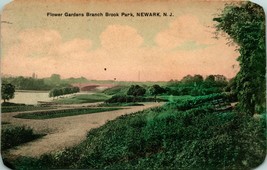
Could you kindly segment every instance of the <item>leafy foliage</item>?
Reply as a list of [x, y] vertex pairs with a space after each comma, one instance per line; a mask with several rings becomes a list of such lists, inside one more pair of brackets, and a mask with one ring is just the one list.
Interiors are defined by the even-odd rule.
[[214, 18], [214, 21], [218, 21], [216, 26], [218, 31], [222, 31], [229, 35], [231, 39], [230, 42], [235, 42], [238, 46], [238, 50], [240, 54], [238, 60], [240, 64], [240, 70], [236, 77], [236, 86], [238, 94], [239, 103], [241, 111], [250, 115], [252, 115], [255, 113], [255, 109], [257, 105], [263, 105], [265, 102], [266, 86], [265, 88], [266, 59], [265, 32], [265, 16], [264, 12], [262, 8], [256, 4], [251, 2], [246, 2], [239, 5], [227, 5], [218, 17]]
[[26, 77], [20, 76], [18, 77], [13, 77], [3, 78], [3, 82], [8, 83], [14, 84], [16, 88], [16, 89], [21, 90], [48, 90], [52, 88], [53, 87], [45, 83], [44, 79], [38, 79], [30, 77]]
[[180, 81], [173, 81], [169, 82], [167, 88], [165, 89], [167, 94], [174, 95], [187, 95], [196, 96], [207, 95], [215, 93], [219, 93], [223, 92], [228, 83], [225, 76], [221, 75], [209, 75], [204, 81], [204, 79], [201, 75], [197, 75], [191, 76], [192, 75], [187, 75]]
[[84, 114], [90, 114], [100, 112], [110, 111], [114, 110], [118, 110], [120, 108], [83, 108], [85, 109], [81, 108], [83, 109], [70, 109], [60, 110], [42, 111], [34, 113], [20, 113], [20, 114], [13, 116], [17, 118], [32, 119], [46, 119], [62, 117], [70, 116], [74, 116]]
[[169, 103], [167, 104], [173, 108], [180, 110], [186, 110], [194, 108], [204, 104], [208, 102], [209, 103], [214, 100], [219, 99], [223, 99], [228, 100], [229, 96], [227, 94], [221, 93], [217, 93], [219, 94], [214, 94], [203, 96], [194, 97], [193, 99], [188, 99], [178, 100], [175, 102]]
[[[200, 167], [204, 169], [249, 169], [257, 166], [264, 161], [266, 153], [265, 131], [266, 127], [264, 119], [257, 120], [251, 117], [243, 116], [235, 112], [213, 112], [209, 103], [205, 103], [197, 107], [193, 107], [186, 110], [181, 110], [168, 105], [143, 111], [128, 115], [121, 116], [115, 120], [108, 122], [100, 128], [94, 129], [89, 132], [86, 140], [75, 147], [66, 149], [52, 154], [48, 154], [44, 155], [39, 158], [32, 158], [22, 157], [13, 163], [18, 170], [24, 167], [28, 169], [33, 169], [37, 167], [41, 169], [50, 169], [59, 168], [66, 169], [70, 168], [75, 169], [172, 169], [197, 169]], [[214, 97], [210, 96], [210, 100]]]
[[15, 126], [10, 126], [12, 127], [2, 128], [1, 129], [1, 149], [4, 150], [8, 149], [33, 140], [43, 136], [43, 135], [38, 134], [34, 134], [32, 129], [27, 127], [21, 126], [23, 127]]
[[153, 94], [156, 102], [156, 96], [158, 95], [166, 92], [166, 90], [160, 86], [156, 84], [154, 85], [149, 88], [149, 92], [152, 96]]
[[5, 102], [6, 100], [10, 100], [10, 99], [14, 98], [15, 88], [15, 86], [9, 83], [8, 84], [2, 83], [1, 88], [1, 97], [4, 101]]
[[1, 113], [16, 112], [24, 111], [43, 110], [54, 109], [57, 107], [45, 106], [41, 106], [25, 105], [16, 105], [12, 106], [2, 106], [1, 109]]
[[49, 93], [49, 97], [55, 97], [68, 94], [76, 93], [80, 91], [79, 87], [65, 87], [61, 88], [56, 88], [52, 89]]
[[[124, 103], [139, 102], [154, 102], [155, 100], [154, 98], [144, 97], [137, 97], [125, 95], [115, 95], [113, 96], [109, 99], [104, 102], [107, 103]], [[162, 99], [158, 99], [158, 101], [167, 101], [163, 99]]]
[[52, 74], [51, 77], [47, 78], [41, 78], [25, 77], [21, 76], [15, 77], [4, 77], [2, 78], [2, 82], [7, 84], [8, 83], [15, 85], [16, 89], [19, 90], [50, 90], [54, 87], [59, 87], [57, 88], [70, 86], [70, 84], [77, 83], [84, 83], [89, 81], [85, 78], [84, 77], [76, 78], [61, 79], [59, 74]]
[[132, 95], [136, 97], [137, 96], [144, 96], [145, 92], [146, 94], [146, 89], [138, 85], [131, 85], [131, 86], [128, 91], [127, 94], [128, 95]]

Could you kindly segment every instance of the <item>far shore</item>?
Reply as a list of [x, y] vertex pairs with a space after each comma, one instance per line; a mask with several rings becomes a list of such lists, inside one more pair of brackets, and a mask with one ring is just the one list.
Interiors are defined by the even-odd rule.
[[46, 93], [47, 92], [48, 94], [49, 90], [15, 90], [15, 92], [25, 92], [38, 93], [44, 93], [45, 92]]

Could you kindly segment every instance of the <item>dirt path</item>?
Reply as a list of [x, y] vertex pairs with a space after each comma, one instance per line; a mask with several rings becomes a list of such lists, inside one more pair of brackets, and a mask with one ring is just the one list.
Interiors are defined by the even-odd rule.
[[79, 143], [85, 139], [87, 133], [90, 129], [98, 127], [104, 124], [107, 120], [112, 120], [119, 116], [132, 113], [153, 107], [160, 106], [164, 103], [146, 103], [145, 106], [133, 106], [120, 110], [111, 111], [92, 114], [72, 116], [50, 119], [39, 120], [29, 119], [24, 119], [14, 118], [13, 116], [20, 113], [8, 113], [2, 114], [2, 121], [9, 122], [14, 125], [25, 125], [33, 128], [35, 132], [39, 133], [43, 133], [47, 134], [47, 135], [37, 140], [25, 144], [20, 146], [15, 149], [10, 149], [7, 154], [13, 157], [20, 156], [28, 156], [37, 157], [45, 153], [61, 150], [66, 147], [70, 147], [75, 145]]

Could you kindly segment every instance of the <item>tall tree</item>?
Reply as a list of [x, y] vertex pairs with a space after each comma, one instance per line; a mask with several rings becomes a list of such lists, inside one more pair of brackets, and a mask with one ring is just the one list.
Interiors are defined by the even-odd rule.
[[9, 100], [13, 98], [14, 98], [15, 88], [15, 86], [9, 83], [7, 84], [2, 84], [1, 89], [1, 97], [4, 101], [5, 102], [7, 101], [5, 100]]
[[133, 95], [134, 96], [134, 100], [135, 102], [135, 98], [138, 96], [144, 96], [145, 92], [146, 94], [146, 89], [138, 85], [131, 85], [131, 86], [127, 92], [127, 95]]
[[155, 96], [154, 97], [155, 103], [156, 101], [156, 99], [157, 95], [161, 94], [165, 92], [166, 92], [166, 90], [160, 86], [156, 84], [152, 86], [149, 88], [149, 90], [150, 94]]
[[216, 18], [212, 19], [218, 23], [216, 25], [217, 29], [217, 33], [223, 32], [229, 36], [229, 42], [237, 44], [237, 50], [239, 51], [240, 55], [237, 60], [239, 61], [240, 66], [240, 70], [236, 77], [236, 86], [238, 94], [239, 105], [242, 112], [251, 115], [255, 114], [255, 106], [262, 106], [265, 101], [266, 90], [265, 83], [266, 61], [266, 57], [265, 50], [266, 52], [265, 39], [265, 15], [263, 9], [258, 5], [254, 3], [250, 2], [246, 2], [239, 4], [233, 4], [225, 6], [224, 10]]

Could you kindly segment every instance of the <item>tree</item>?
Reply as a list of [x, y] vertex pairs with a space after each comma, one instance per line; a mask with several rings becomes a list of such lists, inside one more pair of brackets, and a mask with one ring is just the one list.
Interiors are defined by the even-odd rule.
[[138, 96], [144, 96], [145, 92], [146, 94], [146, 89], [138, 85], [131, 85], [131, 86], [127, 92], [127, 95], [133, 95], [134, 96], [134, 100], [135, 102], [135, 98]]
[[185, 76], [184, 76], [181, 81], [181, 82], [186, 83], [191, 83], [193, 78], [193, 76], [189, 75]]
[[214, 75], [210, 75], [206, 77], [205, 81], [208, 82], [215, 82], [215, 76]]
[[63, 90], [58, 88], [56, 88], [52, 89], [49, 93], [49, 97], [54, 97], [52, 98], [57, 97], [63, 95]]
[[61, 76], [58, 74], [53, 74], [50, 76], [50, 80], [53, 81], [51, 82], [55, 84], [60, 83], [61, 79]]
[[265, 84], [266, 80], [265, 76], [266, 68], [266, 57], [265, 50], [266, 52], [265, 41], [265, 16], [264, 12], [262, 8], [256, 4], [251, 2], [240, 3], [242, 4], [231, 5], [227, 5], [218, 17], [212, 19], [217, 22], [216, 26], [218, 35], [221, 32], [227, 33], [225, 34], [229, 36], [229, 43], [237, 44], [237, 50], [239, 51], [240, 55], [237, 60], [239, 61], [240, 69], [236, 77], [236, 86], [237, 90], [240, 109], [243, 113], [250, 115], [254, 115], [256, 106], [262, 106], [265, 101], [266, 89]]
[[15, 88], [15, 86], [9, 83], [7, 84], [2, 84], [1, 89], [1, 97], [4, 101], [5, 104], [6, 100], [10, 100], [10, 99], [14, 98]]
[[203, 82], [203, 76], [199, 75], [193, 75], [195, 76], [188, 75], [184, 77], [183, 77], [181, 81], [182, 82], [188, 84], [193, 83], [194, 84], [198, 84]]
[[153, 94], [154, 96], [154, 100], [156, 101], [157, 94], [158, 95], [166, 92], [165, 89], [156, 84], [154, 85], [149, 88], [149, 91], [152, 96]]

